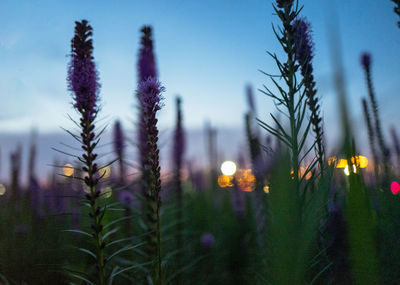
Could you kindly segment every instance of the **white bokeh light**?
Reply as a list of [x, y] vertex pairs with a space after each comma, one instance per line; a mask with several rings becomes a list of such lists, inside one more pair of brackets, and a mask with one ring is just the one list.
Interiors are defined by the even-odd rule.
[[237, 168], [235, 163], [232, 161], [224, 161], [221, 165], [221, 170], [222, 174], [226, 175], [231, 176], [235, 174]]

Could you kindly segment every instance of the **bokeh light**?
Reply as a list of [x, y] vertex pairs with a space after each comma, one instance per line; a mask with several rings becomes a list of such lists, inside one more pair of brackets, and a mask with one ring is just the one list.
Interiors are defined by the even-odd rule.
[[[344, 169], [344, 172], [346, 176], [349, 176], [350, 174], [349, 170], [349, 166], [347, 164]], [[357, 169], [355, 165], [352, 165], [353, 173], [356, 173], [357, 171]]]
[[347, 166], [347, 159], [339, 159], [339, 160], [336, 165], [336, 168], [346, 168]]
[[109, 178], [111, 174], [111, 168], [110, 166], [106, 166], [106, 167], [101, 168], [99, 171], [100, 176], [104, 178]]
[[400, 185], [397, 181], [393, 181], [391, 184], [391, 192], [395, 195], [399, 193], [400, 189]]
[[337, 160], [337, 158], [335, 157], [330, 157], [328, 160], [328, 165], [332, 165], [331, 164], [336, 162]]
[[[366, 168], [368, 165], [368, 161], [367, 157], [360, 155], [352, 157], [351, 156], [351, 161], [356, 167], [361, 168]], [[341, 168], [345, 169], [347, 167], [348, 163], [347, 164], [347, 159], [340, 159], [337, 161], [336, 157], [330, 157], [328, 161], [329, 166], [332, 163], [336, 162], [336, 168]]]
[[300, 180], [304, 175], [304, 179], [307, 180], [309, 180], [312, 176], [312, 172], [308, 170], [306, 170], [308, 169], [304, 167], [300, 167], [299, 172], [299, 176]]
[[6, 192], [6, 187], [2, 184], [0, 184], [0, 196], [4, 195]]
[[235, 177], [238, 187], [239, 185], [240, 190], [247, 192], [251, 192], [254, 191], [255, 186], [255, 182], [256, 178], [255, 177], [252, 173], [252, 170], [250, 169], [239, 169], [236, 173]]
[[111, 187], [108, 187], [101, 189], [101, 197], [106, 199], [111, 197], [112, 195], [112, 189]]
[[221, 165], [221, 170], [222, 174], [226, 175], [231, 176], [235, 174], [237, 168], [235, 163], [232, 161], [224, 161]]
[[219, 187], [224, 188], [228, 187], [232, 187], [233, 185], [232, 181], [233, 177], [232, 176], [224, 175], [223, 174], [218, 177], [218, 183]]
[[367, 157], [359, 155], [360, 156], [356, 156], [355, 163], [358, 166], [356, 167], [362, 168], [366, 168], [368, 165], [368, 161]]
[[68, 163], [64, 165], [63, 170], [63, 174], [66, 176], [73, 176], [74, 172], [74, 170], [73, 166], [69, 163]]

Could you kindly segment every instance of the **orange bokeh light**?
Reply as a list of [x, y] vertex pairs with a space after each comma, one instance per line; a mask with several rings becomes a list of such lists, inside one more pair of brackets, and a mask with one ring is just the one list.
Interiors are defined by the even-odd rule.
[[255, 182], [256, 178], [255, 177], [252, 173], [252, 170], [250, 169], [239, 169], [236, 173], [235, 178], [238, 185], [241, 190], [246, 192], [250, 192], [254, 191], [255, 186]]
[[234, 186], [233, 185], [232, 181], [233, 177], [232, 176], [224, 175], [223, 174], [218, 177], [218, 182], [217, 180], [219, 187], [223, 188], [230, 187]]

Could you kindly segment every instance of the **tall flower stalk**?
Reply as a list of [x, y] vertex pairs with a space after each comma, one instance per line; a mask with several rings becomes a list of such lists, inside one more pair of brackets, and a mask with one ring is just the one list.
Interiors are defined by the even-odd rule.
[[137, 93], [142, 110], [141, 111], [143, 115], [140, 128], [146, 131], [142, 144], [147, 146], [147, 153], [142, 154], [145, 159], [142, 171], [142, 181], [145, 190], [144, 194], [146, 199], [146, 204], [144, 211], [148, 236], [147, 252], [149, 260], [156, 260], [153, 275], [153, 284], [162, 284], [161, 251], [161, 225], [160, 218], [161, 196], [160, 197], [161, 188], [160, 167], [158, 141], [158, 133], [156, 113], [161, 109], [161, 102], [162, 98], [161, 94], [166, 90], [157, 79], [153, 77], [148, 77], [148, 79], [140, 83]]
[[209, 171], [210, 187], [213, 191], [216, 190], [216, 183], [218, 174], [217, 173], [218, 154], [217, 147], [217, 129], [213, 127], [212, 127], [210, 122], [206, 122], [205, 127], [206, 150], [207, 156], [208, 154]]
[[317, 96], [316, 83], [314, 79], [312, 60], [314, 56], [313, 50], [314, 48], [314, 44], [311, 37], [311, 24], [304, 18], [294, 21], [293, 28], [296, 33], [296, 58], [300, 66], [301, 72], [303, 79], [308, 106], [311, 114], [310, 119], [315, 136], [316, 146], [316, 153], [322, 175], [324, 166], [324, 155], [323, 134], [322, 119], [320, 113], [320, 104]]
[[376, 135], [382, 158], [382, 162], [384, 169], [385, 178], [387, 178], [389, 171], [388, 161], [389, 157], [389, 151], [386, 146], [385, 143], [382, 131], [380, 117], [379, 118], [378, 105], [373, 86], [371, 75], [371, 55], [368, 53], [363, 53], [361, 57], [361, 64], [364, 70], [368, 89], [368, 93], [373, 113], [374, 119], [374, 123]]
[[[149, 26], [144, 26], [141, 30], [141, 44], [139, 52], [138, 61], [138, 85], [145, 81], [150, 77], [157, 78], [155, 58], [153, 50], [152, 28]], [[138, 141], [139, 153], [141, 170], [142, 174], [147, 160], [148, 147], [146, 143], [146, 135], [147, 137], [144, 121], [143, 123], [144, 118], [142, 102], [138, 96], [139, 106], [139, 116], [138, 123], [139, 121], [138, 137]], [[144, 193], [145, 189], [142, 189], [142, 193]]]
[[[286, 55], [286, 61], [281, 63], [276, 54], [270, 53], [278, 68], [280, 74], [276, 76], [267, 74], [278, 91], [278, 95], [265, 86], [263, 93], [272, 98], [279, 107], [281, 112], [284, 112], [289, 121], [289, 126], [286, 130], [274, 115], [271, 116], [276, 126], [275, 128], [263, 122], [259, 121], [262, 127], [272, 134], [279, 138], [279, 140], [287, 146], [290, 151], [291, 169], [295, 175], [293, 175], [293, 181], [297, 189], [301, 181], [298, 176], [300, 164], [306, 156], [301, 156], [311, 124], [311, 120], [307, 123], [303, 125], [306, 113], [307, 105], [304, 98], [306, 94], [305, 90], [302, 91], [302, 83], [298, 81], [296, 74], [300, 66], [296, 63], [297, 55], [297, 47], [296, 43], [297, 37], [297, 33], [293, 28], [293, 24], [296, 20], [300, 11], [297, 6], [293, 8], [293, 1], [286, 0], [276, 1], [276, 6], [274, 5], [274, 9], [282, 24], [277, 32], [274, 27], [274, 32], [280, 44]], [[280, 78], [284, 81], [283, 86], [279, 84], [276, 78]], [[306, 124], [304, 132], [301, 130]]]
[[[177, 268], [180, 268], [182, 266], [181, 261], [181, 252], [183, 244], [182, 230], [183, 216], [183, 207], [182, 178], [181, 176], [183, 161], [185, 146], [185, 136], [183, 126], [183, 122], [181, 106], [181, 98], [177, 96], [176, 101], [176, 125], [174, 133], [173, 148], [173, 170], [174, 184], [176, 196], [177, 209], [176, 216], [177, 227], [176, 238], [176, 247], [178, 251], [177, 258]], [[181, 280], [180, 275], [177, 280], [176, 279], [177, 284], [181, 284]]]
[[114, 150], [117, 156], [117, 157], [119, 164], [119, 182], [122, 186], [124, 183], [125, 174], [124, 167], [124, 150], [125, 146], [124, 141], [124, 136], [121, 124], [119, 120], [115, 122], [114, 127]]
[[399, 141], [397, 133], [395, 128], [392, 126], [390, 130], [392, 138], [394, 151], [395, 151], [398, 167], [400, 167], [400, 141]]
[[89, 190], [85, 197], [90, 205], [90, 211], [89, 216], [91, 220], [92, 235], [95, 247], [95, 252], [97, 276], [96, 284], [102, 285], [106, 284], [106, 261], [104, 250], [106, 244], [103, 240], [103, 230], [102, 219], [105, 211], [99, 204], [100, 191], [96, 187], [99, 181], [98, 168], [96, 161], [97, 155], [95, 152], [95, 148], [99, 141], [95, 133], [95, 122], [99, 109], [99, 93], [100, 89], [99, 78], [94, 61], [93, 53], [92, 34], [92, 28], [85, 19], [79, 22], [75, 22], [75, 33], [71, 43], [71, 59], [68, 71], [68, 86], [73, 95], [74, 108], [76, 109], [80, 116], [79, 124], [81, 129], [80, 138], [81, 146], [84, 152], [79, 159], [85, 165], [81, 168], [85, 174], [84, 181]]
[[11, 174], [10, 172], [11, 182], [11, 198], [14, 202], [9, 204], [11, 205], [15, 205], [14, 201], [21, 195], [20, 190], [21, 192], [20, 185], [20, 175], [22, 168], [22, 146], [18, 145], [15, 151], [11, 152], [10, 157], [10, 162], [11, 168], [10, 166]]
[[[372, 125], [371, 118], [368, 106], [368, 104], [365, 98], [362, 99], [364, 117], [367, 125], [367, 127], [369, 142], [372, 155], [374, 162], [374, 166], [375, 178], [378, 179], [378, 157], [376, 150], [375, 143], [375, 137], [374, 133], [375, 133]], [[378, 180], [376, 181], [378, 184]]]
[[36, 132], [33, 131], [31, 135], [31, 143], [29, 152], [28, 173], [28, 186], [31, 205], [34, 212], [37, 217], [42, 216], [41, 206], [42, 202], [42, 198], [39, 185], [35, 171], [37, 152], [35, 140], [36, 136]]
[[161, 93], [164, 92], [164, 88], [157, 79], [156, 63], [153, 48], [152, 28], [149, 26], [144, 26], [141, 30], [141, 45], [139, 50], [138, 65], [138, 84], [137, 97], [139, 102], [138, 139], [141, 172], [142, 188], [142, 193], [145, 198], [142, 208], [148, 240], [146, 251], [148, 261], [156, 261], [153, 273], [153, 283], [158, 284], [162, 284], [161, 252], [161, 233], [160, 214], [161, 200], [160, 196], [161, 186], [159, 158], [157, 120], [156, 115], [157, 111], [161, 109]]
[[261, 145], [259, 137], [259, 133], [254, 125], [254, 119], [257, 115], [256, 107], [251, 86], [246, 86], [246, 92], [249, 110], [245, 116], [245, 128], [247, 140], [252, 167], [256, 181], [255, 184], [255, 195], [253, 195], [251, 200], [255, 213], [254, 212], [256, 227], [257, 241], [260, 246], [264, 245], [263, 244], [263, 240], [262, 233], [265, 223], [265, 219], [263, 201], [264, 190], [263, 192], [265, 173], [265, 162], [263, 158], [262, 153]]

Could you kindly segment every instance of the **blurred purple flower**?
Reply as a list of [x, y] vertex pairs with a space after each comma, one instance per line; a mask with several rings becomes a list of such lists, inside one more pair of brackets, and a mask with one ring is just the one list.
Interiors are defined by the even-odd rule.
[[138, 94], [139, 99], [142, 107], [142, 110], [146, 113], [150, 114], [151, 113], [156, 113], [156, 111], [160, 110], [162, 106], [160, 101], [164, 98], [160, 94], [165, 91], [165, 89], [158, 80], [154, 77], [148, 77], [147, 79], [139, 83]]
[[126, 191], [122, 191], [119, 196], [119, 201], [124, 208], [126, 209], [130, 209], [132, 207], [132, 203], [134, 199], [134, 197], [130, 192]]
[[[146, 81], [149, 77], [153, 78], [157, 78], [155, 58], [153, 47], [152, 28], [149, 26], [143, 26], [141, 30], [142, 35], [141, 38], [141, 45], [139, 50], [137, 67], [138, 69], [138, 83], [139, 89], [141, 83]], [[144, 108], [139, 92], [138, 95], [140, 108], [139, 115], [139, 123], [138, 137], [139, 145], [138, 143], [140, 162], [141, 162], [142, 172], [147, 159], [148, 148], [147, 143], [147, 131], [145, 128]]]
[[280, 8], [291, 7], [293, 3], [293, 0], [276, 0], [277, 7]]
[[124, 184], [125, 177], [124, 164], [124, 146], [125, 148], [124, 140], [124, 136], [120, 121], [118, 120], [117, 120], [114, 125], [114, 150], [116, 154], [119, 164], [119, 183]]
[[11, 174], [11, 186], [12, 192], [11, 190], [11, 195], [15, 197], [18, 193], [19, 195], [21, 190], [20, 185], [20, 173], [22, 169], [22, 146], [18, 145], [16, 150], [12, 152], [11, 152], [10, 156]]
[[251, 111], [253, 116], [255, 116], [256, 110], [255, 106], [254, 97], [253, 93], [252, 88], [249, 84], [246, 88], [247, 99], [250, 110]]
[[76, 25], [75, 30], [75, 34], [71, 42], [71, 61], [69, 65], [67, 78], [69, 91], [73, 92], [74, 106], [80, 113], [87, 112], [89, 117], [92, 119], [96, 116], [98, 109], [97, 103], [99, 98], [98, 96], [100, 88], [98, 72], [97, 72], [93, 56], [92, 57], [93, 48], [91, 36], [92, 36], [92, 28], [85, 19], [80, 22], [75, 22]]
[[174, 133], [174, 138], [173, 155], [175, 167], [175, 171], [178, 173], [180, 171], [182, 164], [182, 160], [185, 147], [185, 136], [184, 131], [182, 125], [182, 120], [181, 103], [181, 99], [179, 96], [176, 100], [177, 110], [177, 116], [176, 127]]
[[371, 54], [367, 52], [364, 52], [361, 56], [360, 61], [362, 66], [365, 70], [369, 70], [371, 65]]
[[43, 202], [43, 196], [41, 188], [36, 178], [32, 176], [29, 180], [29, 190], [30, 200], [31, 206], [36, 216], [37, 217], [41, 218], [44, 216], [44, 212], [42, 208]]
[[[145, 80], [140, 82], [138, 87], [137, 94], [140, 104], [139, 131], [139, 153], [141, 161], [142, 191], [146, 201], [143, 205], [143, 211], [146, 219], [145, 223], [147, 231], [152, 232], [148, 237], [148, 242], [146, 250], [148, 260], [154, 260], [161, 247], [160, 216], [161, 198], [160, 194], [161, 190], [161, 182], [160, 165], [158, 141], [158, 136], [159, 132], [157, 126], [158, 119], [156, 117], [156, 112], [162, 108], [161, 102], [162, 98], [161, 94], [165, 89], [155, 77], [150, 76]], [[157, 264], [158, 262], [158, 276], [161, 276], [160, 267], [161, 269], [161, 262], [160, 255], [158, 255]]]
[[321, 171], [324, 166], [324, 152], [323, 135], [322, 118], [320, 114], [320, 107], [317, 95], [316, 85], [313, 74], [313, 69], [312, 60], [314, 56], [314, 45], [311, 34], [312, 32], [310, 23], [304, 17], [293, 21], [292, 28], [296, 38], [295, 44], [296, 52], [296, 57], [301, 69], [301, 73], [304, 78], [304, 85], [307, 98], [307, 104], [311, 113], [310, 119], [312, 124], [316, 140], [316, 150]]
[[200, 239], [201, 244], [204, 250], [209, 250], [214, 246], [215, 242], [215, 238], [213, 234], [208, 232], [205, 233], [204, 232]]
[[122, 130], [120, 121], [118, 120], [117, 120], [114, 125], [114, 149], [118, 156], [121, 157], [122, 157], [122, 155], [124, 147], [124, 135]]
[[313, 58], [314, 54], [314, 45], [312, 41], [311, 34], [312, 32], [310, 23], [304, 18], [302, 18], [295, 21], [293, 25], [293, 29], [295, 30], [296, 38], [296, 59], [299, 63], [301, 67], [301, 74], [304, 76], [307, 72], [311, 73], [313, 69], [311, 62]]
[[153, 46], [152, 29], [150, 26], [144, 26], [141, 30], [142, 35], [141, 42], [141, 46], [139, 51], [138, 68], [138, 83], [146, 80], [150, 77], [156, 78], [157, 76], [155, 58], [153, 50]]

